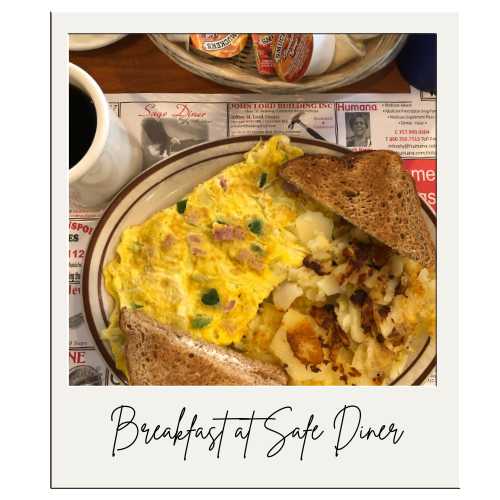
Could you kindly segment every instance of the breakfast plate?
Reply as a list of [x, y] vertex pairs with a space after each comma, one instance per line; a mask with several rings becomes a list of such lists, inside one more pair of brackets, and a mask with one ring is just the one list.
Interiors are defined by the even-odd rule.
[[[122, 382], [127, 383], [127, 379], [124, 373], [117, 369], [110, 347], [101, 337], [100, 332], [107, 328], [114, 305], [114, 301], [105, 288], [103, 274], [104, 267], [115, 258], [116, 250], [123, 232], [128, 227], [140, 224], [159, 211], [175, 204], [198, 185], [213, 177], [227, 166], [240, 162], [245, 154], [260, 140], [270, 138], [265, 136], [242, 136], [224, 139], [196, 146], [183, 151], [152, 166], [128, 184], [114, 199], [104, 213], [94, 232], [88, 248], [84, 267], [83, 286], [83, 297], [86, 319], [96, 344], [110, 368]], [[391, 385], [420, 385], [436, 364], [436, 347], [435, 336], [420, 335], [417, 340], [404, 368], [398, 377], [391, 381]], [[339, 157], [352, 153], [346, 149], [326, 142], [302, 138], [293, 138], [292, 143], [300, 148], [307, 154], [320, 154]], [[436, 220], [432, 211], [422, 200], [422, 214], [433, 239], [435, 240]]]
[[69, 34], [69, 51], [84, 51], [98, 49], [112, 44], [124, 38], [128, 34], [118, 34], [87, 33], [83, 34]]

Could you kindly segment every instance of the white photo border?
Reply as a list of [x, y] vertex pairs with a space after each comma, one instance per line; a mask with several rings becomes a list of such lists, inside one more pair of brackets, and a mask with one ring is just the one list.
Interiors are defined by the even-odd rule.
[[[51, 489], [126, 488], [217, 488], [305, 488], [309, 489], [360, 488], [458, 488], [458, 207], [458, 16], [451, 14], [320, 14], [309, 15], [263, 14], [233, 15], [211, 14], [190, 15], [170, 14], [54, 14], [52, 18], [51, 61], [51, 273]], [[439, 203], [437, 243], [438, 295], [437, 309], [439, 378], [437, 387], [337, 387], [237, 388], [217, 387], [69, 387], [67, 381], [68, 312], [67, 277], [68, 178], [67, 173], [67, 68], [68, 57], [67, 33], [90, 32], [120, 33], [181, 32], [228, 31], [255, 31], [255, 25], [262, 32], [282, 31], [309, 32], [371, 32], [375, 23], [379, 32], [392, 32], [397, 25], [398, 32], [429, 32], [438, 34], [437, 186]], [[265, 460], [254, 450], [255, 456], [238, 460], [239, 444], [230, 441], [223, 457], [215, 460], [199, 450], [187, 461], [182, 461], [182, 455], [159, 442], [152, 446], [136, 448], [121, 457], [112, 457], [113, 429], [110, 412], [120, 405], [134, 405], [144, 422], [174, 424], [179, 411], [184, 406], [208, 419], [218, 401], [217, 416], [229, 408], [232, 414], [247, 413], [253, 409], [262, 414], [287, 405], [293, 405], [295, 421], [302, 425], [312, 411], [325, 426], [344, 405], [359, 405], [371, 423], [398, 422], [407, 433], [398, 448], [356, 441], [341, 460], [334, 457], [331, 442], [325, 441], [301, 461], [293, 444], [274, 460]], [[78, 436], [79, 449], [72, 446], [71, 437]], [[136, 466], [148, 462], [148, 467]]]

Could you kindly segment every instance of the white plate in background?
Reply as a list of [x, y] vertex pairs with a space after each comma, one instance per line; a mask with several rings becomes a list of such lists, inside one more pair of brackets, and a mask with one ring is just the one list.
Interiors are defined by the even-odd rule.
[[114, 43], [124, 38], [128, 34], [105, 34], [97, 33], [93, 34], [69, 34], [69, 51], [81, 51], [92, 50], [104, 47]]

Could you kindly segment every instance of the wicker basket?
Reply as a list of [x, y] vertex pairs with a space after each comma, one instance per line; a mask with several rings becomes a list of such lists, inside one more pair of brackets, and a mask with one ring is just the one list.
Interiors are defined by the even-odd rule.
[[321, 75], [306, 77], [296, 83], [283, 82], [276, 77], [263, 76], [258, 73], [255, 66], [255, 58], [250, 39], [243, 51], [236, 57], [226, 60], [214, 58], [195, 50], [187, 51], [184, 46], [168, 40], [165, 34], [150, 34], [149, 37], [158, 48], [180, 66], [198, 75], [216, 82], [222, 85], [244, 89], [254, 92], [282, 94], [310, 92], [322, 92], [345, 86], [363, 79], [381, 69], [393, 60], [406, 42], [407, 34], [385, 34], [365, 42], [366, 55], [359, 59], [352, 61], [332, 72]]

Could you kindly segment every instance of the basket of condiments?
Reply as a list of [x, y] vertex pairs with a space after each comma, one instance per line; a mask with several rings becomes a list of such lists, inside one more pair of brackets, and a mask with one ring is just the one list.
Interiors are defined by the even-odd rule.
[[230, 33], [207, 34], [153, 34], [149, 36], [158, 48], [178, 64], [189, 71], [223, 85], [264, 93], [291, 93], [327, 91], [348, 85], [363, 79], [381, 69], [394, 59], [406, 41], [407, 34], [333, 34], [261, 33], [248, 34]]

